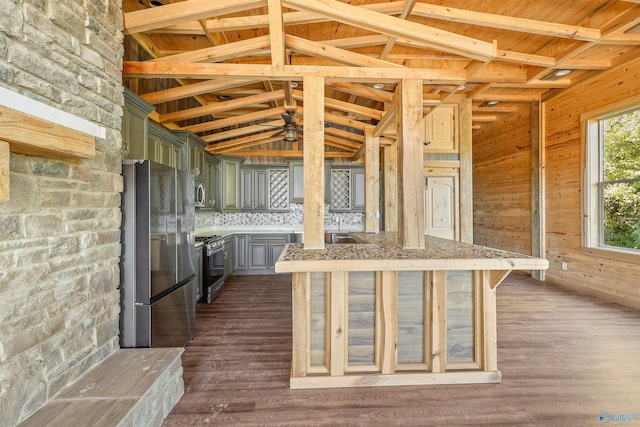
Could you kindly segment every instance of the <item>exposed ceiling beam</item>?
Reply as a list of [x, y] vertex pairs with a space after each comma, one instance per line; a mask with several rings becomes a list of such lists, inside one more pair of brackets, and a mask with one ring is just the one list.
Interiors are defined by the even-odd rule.
[[174, 78], [213, 79], [219, 77], [241, 77], [251, 79], [295, 80], [300, 81], [305, 75], [316, 75], [335, 81], [344, 80], [354, 82], [378, 81], [383, 82], [387, 81], [396, 82], [402, 79], [419, 79], [427, 83], [458, 84], [466, 78], [465, 70], [438, 69], [382, 68], [313, 66], [286, 65], [283, 72], [279, 72], [271, 65], [244, 65], [221, 63], [198, 63], [152, 62], [124, 61], [123, 66], [123, 77], [132, 78]]
[[[297, 158], [303, 158], [303, 150], [237, 150], [227, 152], [226, 154], [242, 157], [274, 157]], [[324, 151], [324, 158], [350, 158], [353, 156], [353, 152]]]
[[212, 92], [216, 92], [228, 89], [243, 86], [257, 82], [260, 80], [230, 79], [223, 79], [211, 80], [189, 84], [182, 86], [149, 93], [141, 95], [142, 99], [153, 105], [161, 103]]
[[[586, 43], [576, 42], [563, 50], [556, 55], [556, 64], [554, 68], [565, 67], [565, 61], [570, 61], [576, 56], [586, 51], [595, 45], [601, 43], [608, 38], [632, 28], [640, 23], [640, 6], [633, 6], [633, 7], [610, 18], [602, 27], [608, 29], [603, 32], [598, 40], [592, 43]], [[545, 68], [541, 69], [533, 70], [529, 73], [529, 80], [535, 80], [543, 77], [553, 71], [553, 68]]]
[[190, 21], [196, 21], [209, 17], [234, 13], [257, 8], [264, 7], [268, 4], [266, 0], [216, 0], [214, 3], [209, 0], [191, 0], [177, 3], [166, 4], [161, 7], [149, 8], [126, 13], [124, 15], [124, 34], [132, 34], [151, 30]]
[[381, 90], [359, 84], [343, 82], [329, 82], [325, 85], [334, 89], [347, 93], [363, 97], [385, 103], [389, 103], [393, 102], [395, 93]]
[[[230, 17], [226, 17], [208, 20], [207, 31], [214, 32], [226, 31], [231, 32], [264, 28], [269, 27], [269, 15], [250, 15], [252, 16]], [[283, 24], [286, 26], [326, 22], [331, 20], [324, 16], [309, 12], [288, 12], [283, 14]], [[149, 30], [151, 32], [170, 34], [187, 34], [200, 35], [204, 34], [202, 28], [194, 22], [187, 22], [185, 23]], [[404, 5], [403, 1], [388, 2], [357, 6], [366, 9], [389, 15], [396, 15], [402, 12]]]
[[243, 138], [244, 142], [230, 141], [228, 145], [227, 142], [210, 145], [207, 147], [207, 151], [212, 154], [220, 154], [228, 152], [273, 142], [280, 141], [282, 140], [282, 136], [274, 137], [264, 137], [261, 135], [260, 137], [256, 136], [249, 137]]
[[193, 63], [200, 62], [221, 62], [226, 60], [259, 54], [269, 54], [271, 47], [269, 36], [261, 36], [254, 38], [248, 39], [226, 44], [204, 48], [187, 52], [150, 60], [150, 62], [189, 62]]
[[262, 103], [284, 98], [284, 92], [281, 90], [277, 91], [271, 92], [266, 92], [262, 94], [240, 98], [228, 101], [187, 109], [166, 114], [160, 116], [160, 122], [162, 123], [170, 121], [178, 121], [209, 115], [221, 111], [231, 110], [235, 108], [240, 108], [249, 105]]
[[203, 140], [209, 143], [212, 143], [223, 140], [251, 134], [258, 134], [247, 137], [244, 141], [240, 138], [230, 141], [224, 141], [231, 143], [232, 141], [245, 142], [253, 141], [252, 137], [260, 137], [260, 135], [264, 138], [270, 137], [277, 133], [278, 129], [271, 129], [266, 132], [267, 126], [276, 126], [282, 123], [281, 119], [280, 121], [274, 121], [266, 123], [262, 125], [247, 126], [229, 131], [216, 133], [214, 134], [202, 136]]
[[286, 111], [284, 107], [276, 107], [269, 109], [250, 113], [239, 116], [231, 117], [183, 127], [182, 130], [187, 130], [196, 133], [220, 129], [231, 126], [258, 121], [268, 118], [277, 117], [282, 114], [286, 114]]
[[373, 130], [372, 135], [374, 137], [378, 137], [382, 136], [385, 130], [392, 124], [396, 122], [397, 109], [395, 105], [388, 109], [382, 118]]
[[283, 0], [283, 5], [290, 8], [314, 12], [340, 22], [391, 36], [408, 38], [449, 52], [484, 61], [489, 61], [495, 56], [494, 45], [483, 41], [426, 26], [368, 10], [334, 0]]
[[[397, 39], [397, 38], [393, 36], [389, 38], [387, 43], [382, 50], [380, 54], [380, 59], [386, 59], [390, 53]], [[403, 10], [399, 17], [401, 19], [406, 19], [411, 12], [417, 0], [406, 0]]]
[[301, 53], [316, 57], [325, 58], [341, 63], [349, 65], [365, 67], [394, 67], [403, 68], [402, 65], [374, 58], [369, 56], [356, 53], [321, 43], [315, 42], [290, 35], [285, 35], [285, 43], [288, 48], [297, 53]]
[[596, 41], [600, 36], [600, 30], [577, 26], [554, 23], [487, 13], [423, 3], [417, 3], [412, 11], [412, 15], [488, 27], [543, 35], [547, 36], [568, 38], [587, 41]]
[[[334, 109], [362, 116], [372, 118], [379, 120], [382, 115], [382, 111], [378, 110], [338, 100], [331, 98], [325, 97], [325, 107], [327, 108]], [[303, 100], [303, 93], [300, 91], [294, 90], [294, 98], [299, 100]]]

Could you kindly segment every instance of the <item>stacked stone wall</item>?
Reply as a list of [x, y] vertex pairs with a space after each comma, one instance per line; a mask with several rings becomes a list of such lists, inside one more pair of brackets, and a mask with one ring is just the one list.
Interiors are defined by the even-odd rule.
[[120, 225], [121, 177], [121, 126], [124, 100], [121, 82], [121, 67], [123, 54], [121, 0], [0, 0], [0, 86], [95, 123], [106, 128], [106, 138], [96, 140], [96, 156], [88, 160], [65, 161], [11, 153], [10, 163], [10, 200], [0, 205], [0, 426], [15, 425], [40, 408], [63, 387], [71, 383], [87, 370], [118, 349]]

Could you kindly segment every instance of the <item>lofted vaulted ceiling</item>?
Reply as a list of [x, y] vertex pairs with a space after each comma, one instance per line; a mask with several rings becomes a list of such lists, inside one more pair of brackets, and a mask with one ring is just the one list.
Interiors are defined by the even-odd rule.
[[[328, 156], [357, 158], [365, 128], [375, 126], [395, 104], [395, 88], [400, 78], [422, 78], [425, 112], [441, 103], [457, 103], [463, 96], [473, 100], [473, 127], [478, 128], [498, 119], [500, 115], [516, 111], [518, 103], [548, 100], [570, 88], [611, 72], [640, 57], [640, 0], [524, 0], [520, 1], [488, 0], [472, 2], [467, 0], [397, 1], [357, 0], [123, 0], [125, 41], [124, 84], [158, 109], [151, 118], [170, 129], [191, 130], [210, 143], [209, 152], [255, 156], [272, 155], [297, 156], [304, 136], [297, 142], [282, 143], [283, 114], [295, 113], [296, 131], [305, 128], [302, 122], [304, 75], [325, 76], [325, 144]], [[394, 136], [391, 132], [380, 143], [390, 142]]]

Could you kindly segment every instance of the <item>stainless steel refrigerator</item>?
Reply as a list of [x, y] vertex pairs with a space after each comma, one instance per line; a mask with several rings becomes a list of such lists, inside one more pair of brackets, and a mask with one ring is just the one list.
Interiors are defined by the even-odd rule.
[[127, 161], [123, 163], [124, 189], [122, 199], [122, 224], [121, 286], [120, 347], [181, 347], [193, 338], [195, 331], [194, 247], [195, 241], [194, 176], [187, 172], [149, 161]]

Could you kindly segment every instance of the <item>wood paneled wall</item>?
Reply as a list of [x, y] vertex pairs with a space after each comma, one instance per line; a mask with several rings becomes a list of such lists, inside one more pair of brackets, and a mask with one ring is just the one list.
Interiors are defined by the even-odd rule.
[[[544, 105], [546, 133], [545, 137], [546, 159], [546, 254], [550, 264], [546, 280], [640, 309], [640, 265], [581, 254], [581, 142], [580, 115], [640, 93], [640, 61], [636, 61], [597, 80], [552, 99]], [[562, 262], [568, 262], [568, 271], [561, 270]]]
[[521, 103], [518, 112], [512, 113], [491, 125], [487, 125], [473, 133], [473, 203], [474, 225], [474, 243], [525, 254], [531, 254], [531, 116], [532, 108], [530, 103]]

